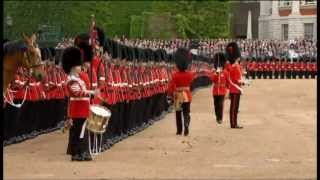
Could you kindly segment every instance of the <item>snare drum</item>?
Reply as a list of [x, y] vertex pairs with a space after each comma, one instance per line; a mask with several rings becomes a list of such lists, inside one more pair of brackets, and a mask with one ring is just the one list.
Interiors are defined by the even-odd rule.
[[108, 122], [111, 116], [111, 111], [105, 107], [98, 105], [90, 105], [90, 114], [88, 120], [87, 118], [87, 123], [86, 128], [90, 131], [92, 132], [101, 134], [105, 132], [108, 124]]

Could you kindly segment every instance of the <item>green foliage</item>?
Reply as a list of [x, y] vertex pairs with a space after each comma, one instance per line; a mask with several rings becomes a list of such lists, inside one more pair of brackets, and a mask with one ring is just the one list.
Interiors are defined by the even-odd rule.
[[38, 30], [40, 25], [47, 25], [60, 27], [62, 32], [62, 36], [72, 37], [82, 32], [88, 32], [90, 24], [91, 14], [95, 14], [98, 26], [102, 27], [108, 36], [123, 35], [134, 37], [140, 37], [141, 35], [145, 38], [171, 38], [177, 36], [183, 38], [204, 38], [229, 37], [229, 2], [217, 1], [198, 0], [196, 1], [4, 1], [4, 23], [8, 14], [13, 18], [13, 27], [4, 26], [4, 36], [10, 39], [15, 39], [19, 38], [22, 32], [29, 34]]
[[130, 33], [130, 37], [133, 38], [138, 38], [143, 37], [142, 31], [143, 27], [143, 21], [142, 16], [138, 16], [135, 15], [131, 16]]

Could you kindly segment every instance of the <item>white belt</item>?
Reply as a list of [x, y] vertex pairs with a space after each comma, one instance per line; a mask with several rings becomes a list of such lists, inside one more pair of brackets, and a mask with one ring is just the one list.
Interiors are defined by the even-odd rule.
[[104, 82], [105, 78], [106, 77], [100, 77], [99, 80], [103, 80]]
[[90, 98], [88, 97], [70, 97], [70, 101], [74, 101], [83, 100], [90, 101]]
[[16, 83], [22, 85], [24, 85], [24, 82], [17, 80], [15, 80]]
[[35, 83], [29, 83], [30, 86], [35, 86], [37, 84]]
[[133, 87], [130, 83], [129, 87], [132, 88]]
[[56, 85], [60, 87], [63, 85], [60, 83], [58, 84]]

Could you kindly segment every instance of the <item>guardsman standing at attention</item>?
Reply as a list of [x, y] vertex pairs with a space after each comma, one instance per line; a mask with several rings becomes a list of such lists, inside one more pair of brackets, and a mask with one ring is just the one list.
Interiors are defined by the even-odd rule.
[[216, 53], [214, 57], [214, 65], [215, 71], [211, 76], [210, 78], [213, 83], [212, 93], [213, 93], [214, 102], [214, 106], [216, 118], [217, 123], [221, 124], [223, 120], [223, 111], [225, 95], [226, 95], [228, 86], [228, 79], [229, 79], [228, 75], [229, 75], [228, 71], [224, 69], [224, 65], [226, 61], [223, 53]]
[[192, 60], [192, 55], [188, 50], [180, 48], [174, 53], [174, 58], [178, 72], [175, 72], [172, 76], [172, 78], [169, 84], [168, 92], [169, 96], [173, 97], [176, 113], [176, 122], [177, 130], [176, 134], [181, 136], [182, 132], [182, 115], [183, 113], [184, 125], [184, 134], [186, 137], [189, 133], [189, 127], [191, 118], [190, 115], [190, 106], [192, 99], [192, 95], [190, 89], [191, 84], [194, 78], [193, 73], [187, 70], [189, 65]]
[[79, 48], [73, 47], [69, 47], [64, 50], [62, 57], [62, 62], [63, 70], [68, 74], [67, 87], [69, 93], [68, 118], [65, 125], [66, 127], [70, 128], [69, 135], [69, 141], [68, 145], [67, 154], [71, 154], [71, 161], [88, 161], [92, 160], [91, 156], [89, 152], [88, 139], [88, 134], [83, 126], [85, 122], [89, 115], [90, 96], [99, 93], [98, 91], [93, 91], [87, 90], [86, 83], [82, 80], [80, 76], [82, 61], [81, 52]]
[[230, 61], [231, 67], [229, 70], [228, 82], [229, 86], [230, 94], [230, 101], [231, 99], [230, 106], [230, 122], [231, 128], [234, 128], [241, 129], [242, 127], [238, 125], [238, 121], [237, 117], [239, 108], [240, 98], [241, 95], [243, 91], [241, 87], [244, 83], [242, 79], [242, 75], [241, 68], [239, 64], [240, 58], [240, 51], [238, 45], [234, 42], [230, 42], [226, 47], [226, 59]]

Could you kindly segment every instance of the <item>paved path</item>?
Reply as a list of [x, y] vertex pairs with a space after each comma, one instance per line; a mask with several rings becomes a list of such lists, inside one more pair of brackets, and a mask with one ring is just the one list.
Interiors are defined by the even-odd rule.
[[97, 179], [124, 179], [129, 178], [150, 179], [240, 179], [311, 178], [315, 179], [316, 175], [316, 80], [255, 80], [251, 86], [245, 88], [245, 94], [241, 97], [240, 116], [240, 123], [245, 129], [229, 129], [229, 101], [225, 102], [224, 124], [218, 125], [213, 116], [213, 104], [210, 88], [200, 89], [194, 96], [192, 105], [190, 137], [175, 136], [175, 122], [173, 113], [168, 114], [165, 118], [147, 129], [115, 145], [91, 162], [71, 162], [65, 152], [68, 136], [57, 131], [19, 144], [4, 147], [4, 173], [5, 179]]

